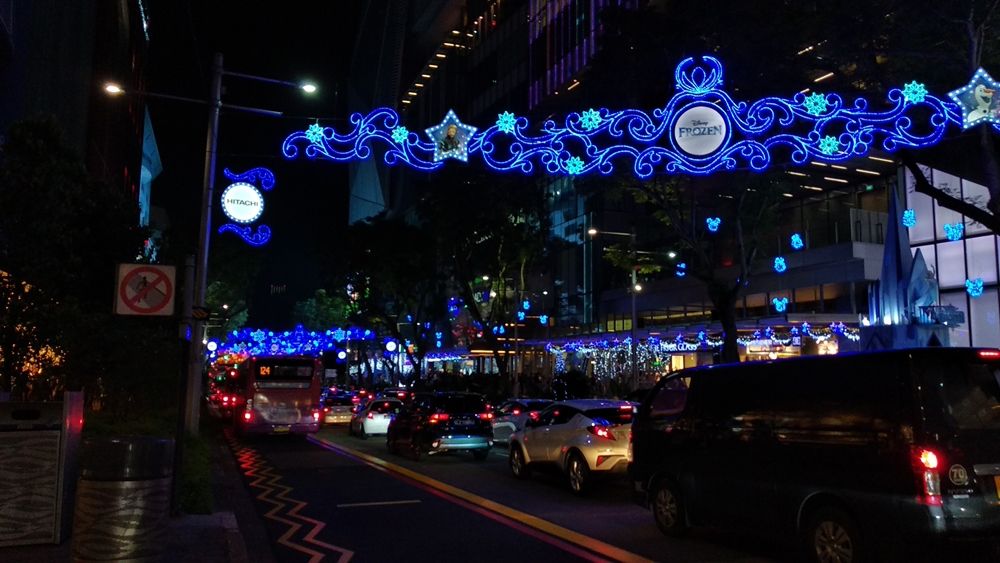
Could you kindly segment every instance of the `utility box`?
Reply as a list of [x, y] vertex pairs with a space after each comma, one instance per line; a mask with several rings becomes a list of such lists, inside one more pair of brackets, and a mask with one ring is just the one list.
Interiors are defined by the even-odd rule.
[[62, 402], [0, 402], [0, 547], [20, 545], [61, 543], [69, 534], [77, 476], [78, 452], [83, 421], [83, 392], [65, 392]]

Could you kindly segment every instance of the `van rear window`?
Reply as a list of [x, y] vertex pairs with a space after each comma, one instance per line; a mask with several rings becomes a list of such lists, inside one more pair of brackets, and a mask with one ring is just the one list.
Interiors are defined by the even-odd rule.
[[938, 412], [948, 426], [961, 430], [1000, 430], [1000, 362], [966, 362], [947, 366], [938, 365], [938, 369], [927, 368], [924, 374], [924, 394], [931, 418], [938, 418]]
[[633, 420], [633, 408], [601, 408], [584, 411], [584, 415], [600, 424], [607, 425], [612, 425], [631, 424]]

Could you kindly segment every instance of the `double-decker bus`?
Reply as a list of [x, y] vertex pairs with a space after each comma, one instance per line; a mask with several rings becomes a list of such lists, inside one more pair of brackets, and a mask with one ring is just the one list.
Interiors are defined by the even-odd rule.
[[245, 404], [234, 413], [234, 424], [239, 433], [273, 434], [286, 433], [304, 434], [318, 431], [320, 424], [319, 402], [323, 370], [320, 359], [306, 356], [253, 356], [246, 362], [243, 380]]

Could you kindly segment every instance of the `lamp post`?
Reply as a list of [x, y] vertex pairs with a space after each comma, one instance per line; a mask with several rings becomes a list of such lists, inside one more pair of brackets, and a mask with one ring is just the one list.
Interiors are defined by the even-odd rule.
[[643, 289], [637, 279], [637, 261], [636, 232], [634, 227], [628, 232], [606, 231], [591, 227], [587, 232], [591, 237], [603, 234], [614, 236], [625, 237], [629, 238], [630, 257], [631, 283], [629, 291], [631, 295], [630, 355], [631, 371], [631, 385], [636, 385], [638, 381], [637, 346], [636, 337], [637, 315], [637, 294]]
[[[141, 96], [209, 105], [209, 117], [206, 138], [205, 159], [198, 244], [194, 286], [194, 307], [204, 310], [206, 302], [208, 264], [212, 219], [212, 204], [214, 193], [220, 110], [224, 108], [275, 117], [283, 116], [283, 112], [238, 105], [222, 103], [222, 78], [227, 75], [254, 81], [293, 87], [312, 95], [318, 90], [315, 84], [286, 81], [224, 70], [222, 53], [214, 53], [209, 98], [205, 100], [151, 92], [134, 92]], [[201, 377], [204, 361], [203, 341], [205, 336], [205, 320], [195, 315], [192, 320], [184, 410], [184, 427], [188, 434], [197, 436], [200, 414]], [[118, 84], [106, 83], [103, 90], [111, 95], [129, 94]]]

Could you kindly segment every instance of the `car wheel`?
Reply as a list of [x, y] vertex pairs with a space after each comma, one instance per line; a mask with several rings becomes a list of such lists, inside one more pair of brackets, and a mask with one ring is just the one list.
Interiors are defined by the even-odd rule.
[[473, 458], [477, 461], [483, 461], [487, 459], [489, 453], [489, 449], [481, 449], [477, 450], [472, 450]]
[[809, 518], [803, 529], [803, 536], [806, 560], [819, 563], [858, 563], [863, 561], [864, 552], [859, 529], [852, 518], [842, 510], [828, 506], [817, 511]]
[[669, 536], [678, 536], [684, 533], [687, 527], [683, 507], [675, 485], [665, 480], [661, 480], [654, 488], [651, 500], [651, 507], [656, 525], [663, 534]]
[[364, 424], [359, 425], [359, 430], [357, 435], [363, 440], [367, 440], [370, 436], [366, 431]]
[[509, 460], [510, 469], [514, 477], [520, 479], [525, 479], [530, 476], [531, 470], [527, 463], [522, 447], [517, 444], [512, 444], [510, 449]]
[[570, 488], [574, 494], [584, 494], [590, 488], [590, 470], [585, 459], [579, 453], [574, 453], [570, 455], [567, 464], [567, 474]]

